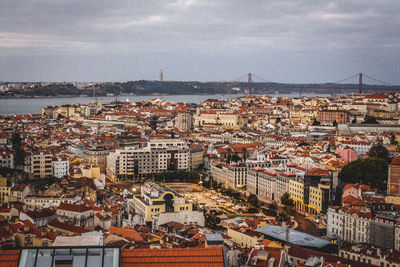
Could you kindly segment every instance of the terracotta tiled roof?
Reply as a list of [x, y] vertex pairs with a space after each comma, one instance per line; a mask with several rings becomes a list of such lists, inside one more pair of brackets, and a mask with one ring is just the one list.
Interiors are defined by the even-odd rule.
[[313, 168], [313, 169], [308, 170], [306, 174], [308, 176], [330, 176], [329, 171], [317, 168]]
[[122, 249], [121, 254], [121, 259], [122, 267], [137, 266], [183, 266], [187, 267], [194, 266], [224, 266], [223, 252], [222, 248], [192, 248], [190, 249], [186, 248], [164, 249], [136, 249], [134, 250]]
[[124, 238], [126, 238], [130, 240], [139, 241], [143, 241], [143, 238], [139, 235], [137, 231], [132, 228], [128, 227], [122, 228], [111, 226], [108, 230], [110, 234], [113, 234], [118, 235]]
[[367, 267], [374, 266], [369, 264], [355, 261], [341, 257], [326, 253], [294, 246], [293, 246], [289, 248], [288, 254], [293, 257], [302, 259], [306, 260], [310, 257], [324, 257], [325, 261], [334, 262], [339, 262], [349, 264], [353, 267]]
[[348, 204], [352, 206], [366, 206], [367, 203], [363, 201], [358, 199], [351, 195], [349, 195], [347, 196], [342, 199], [342, 203], [344, 203]]
[[89, 207], [84, 204], [77, 204], [61, 203], [59, 207], [57, 208], [60, 210], [65, 210], [77, 212], [83, 212], [91, 210], [93, 210], [94, 209], [89, 206]]
[[18, 265], [18, 260], [20, 251], [18, 250], [0, 250], [0, 266], [3, 267], [13, 267]]
[[400, 156], [396, 157], [391, 161], [391, 165], [400, 165]]
[[91, 231], [82, 227], [77, 226], [62, 222], [56, 221], [58, 220], [54, 220], [50, 222], [49, 221], [48, 225], [59, 229], [74, 233], [80, 234], [88, 232], [92, 232]]

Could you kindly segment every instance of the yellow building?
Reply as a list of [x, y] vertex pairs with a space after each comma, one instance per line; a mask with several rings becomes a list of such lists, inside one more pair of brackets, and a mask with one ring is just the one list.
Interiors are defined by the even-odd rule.
[[148, 224], [151, 224], [152, 220], [152, 215], [167, 212], [192, 211], [192, 204], [185, 201], [184, 197], [171, 189], [167, 186], [159, 185], [153, 182], [146, 182], [141, 188], [141, 195], [134, 196], [134, 208], [137, 213], [143, 216], [144, 221]]
[[318, 213], [322, 211], [326, 211], [328, 207], [329, 202], [330, 186], [329, 184], [318, 184], [318, 186], [310, 186], [309, 191], [309, 202], [310, 206], [314, 209], [314, 212]]
[[93, 165], [93, 167], [99, 167], [101, 172], [105, 172], [107, 165], [107, 156], [110, 152], [104, 147], [86, 147], [83, 151], [83, 158], [86, 163], [90, 165]]
[[31, 156], [30, 157], [30, 161], [31, 165], [30, 167], [30, 171], [34, 178], [44, 178], [52, 175], [52, 157], [53, 157], [51, 153], [42, 151], [33, 151]]
[[264, 239], [264, 235], [261, 233], [254, 231], [253, 231], [248, 228], [244, 227], [241, 227], [237, 228], [228, 228], [227, 235], [232, 238], [232, 241], [237, 244], [243, 248], [252, 248], [257, 245], [261, 244], [261, 243]]
[[192, 170], [196, 169], [204, 163], [203, 157], [204, 155], [204, 151], [202, 147], [200, 146], [197, 147], [193, 145], [190, 148], [190, 169]]
[[7, 182], [7, 178], [3, 177], [0, 177], [0, 204], [9, 202], [9, 197], [11, 194], [11, 187]]
[[25, 227], [24, 231], [16, 234], [16, 244], [21, 247], [32, 247], [33, 245], [33, 241], [36, 235], [32, 232], [30, 231], [29, 227]]
[[300, 177], [293, 177], [295, 178], [289, 180], [289, 193], [295, 204], [296, 210], [303, 211], [304, 211], [304, 180]]
[[54, 112], [53, 111], [53, 116], [55, 119], [59, 115], [66, 118], [75, 117], [80, 117], [81, 115], [81, 108], [79, 104], [67, 104], [60, 107]]

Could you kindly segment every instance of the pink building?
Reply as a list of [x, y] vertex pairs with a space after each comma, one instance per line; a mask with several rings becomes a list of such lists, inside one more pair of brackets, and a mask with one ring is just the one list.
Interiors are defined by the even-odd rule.
[[360, 184], [346, 184], [343, 189], [342, 197], [342, 201], [347, 198], [351, 197], [361, 200], [363, 197], [362, 193], [370, 190], [370, 188], [368, 185]]
[[348, 147], [344, 148], [337, 147], [336, 150], [336, 154], [337, 154], [341, 157], [343, 161], [347, 162], [351, 162], [357, 160], [357, 152], [351, 148]]

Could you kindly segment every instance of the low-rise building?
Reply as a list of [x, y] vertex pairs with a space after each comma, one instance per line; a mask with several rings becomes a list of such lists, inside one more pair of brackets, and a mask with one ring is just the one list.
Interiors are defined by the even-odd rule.
[[232, 241], [238, 245], [243, 248], [253, 248], [257, 245], [262, 244], [260, 243], [264, 240], [264, 236], [262, 233], [251, 230], [246, 227], [239, 227], [237, 228], [228, 228], [227, 234], [231, 239], [232, 237]]
[[58, 219], [64, 222], [70, 223], [70, 224], [82, 227], [89, 229], [94, 229], [94, 212], [93, 208], [87, 205], [83, 204], [79, 204], [61, 203], [58, 207], [56, 213]]
[[11, 196], [11, 187], [9, 182], [8, 182], [7, 178], [3, 177], [0, 176], [0, 204], [3, 203], [5, 203], [9, 201], [9, 197]]
[[41, 209], [45, 207], [56, 207], [60, 206], [61, 203], [66, 203], [73, 204], [78, 202], [82, 199], [81, 198], [77, 196], [69, 196], [67, 195], [59, 196], [36, 195], [30, 195], [24, 198], [24, 202], [27, 208], [30, 209]]
[[180, 223], [184, 225], [197, 226], [205, 226], [205, 218], [203, 212], [199, 211], [181, 211], [177, 212], [167, 212], [154, 214], [152, 217], [152, 225], [153, 229], [159, 230], [159, 226], [165, 224], [165, 223], [174, 222]]
[[25, 211], [20, 213], [19, 218], [21, 221], [28, 220], [35, 225], [36, 228], [39, 228], [44, 227], [51, 221], [57, 217], [55, 211], [47, 209], [42, 209], [44, 210]]
[[146, 224], [150, 225], [152, 222], [153, 215], [165, 212], [171, 212], [192, 211], [192, 204], [185, 201], [184, 197], [166, 186], [156, 184], [152, 182], [148, 182], [141, 186], [141, 195], [134, 196], [134, 207], [135, 211], [143, 217]]

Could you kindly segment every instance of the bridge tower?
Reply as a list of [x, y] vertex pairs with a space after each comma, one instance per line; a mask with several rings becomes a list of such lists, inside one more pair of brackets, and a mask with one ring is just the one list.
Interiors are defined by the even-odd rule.
[[359, 82], [358, 93], [361, 94], [362, 94], [362, 73], [359, 73]]
[[252, 85], [252, 74], [250, 73], [248, 73], [248, 89], [249, 95], [251, 95]]

